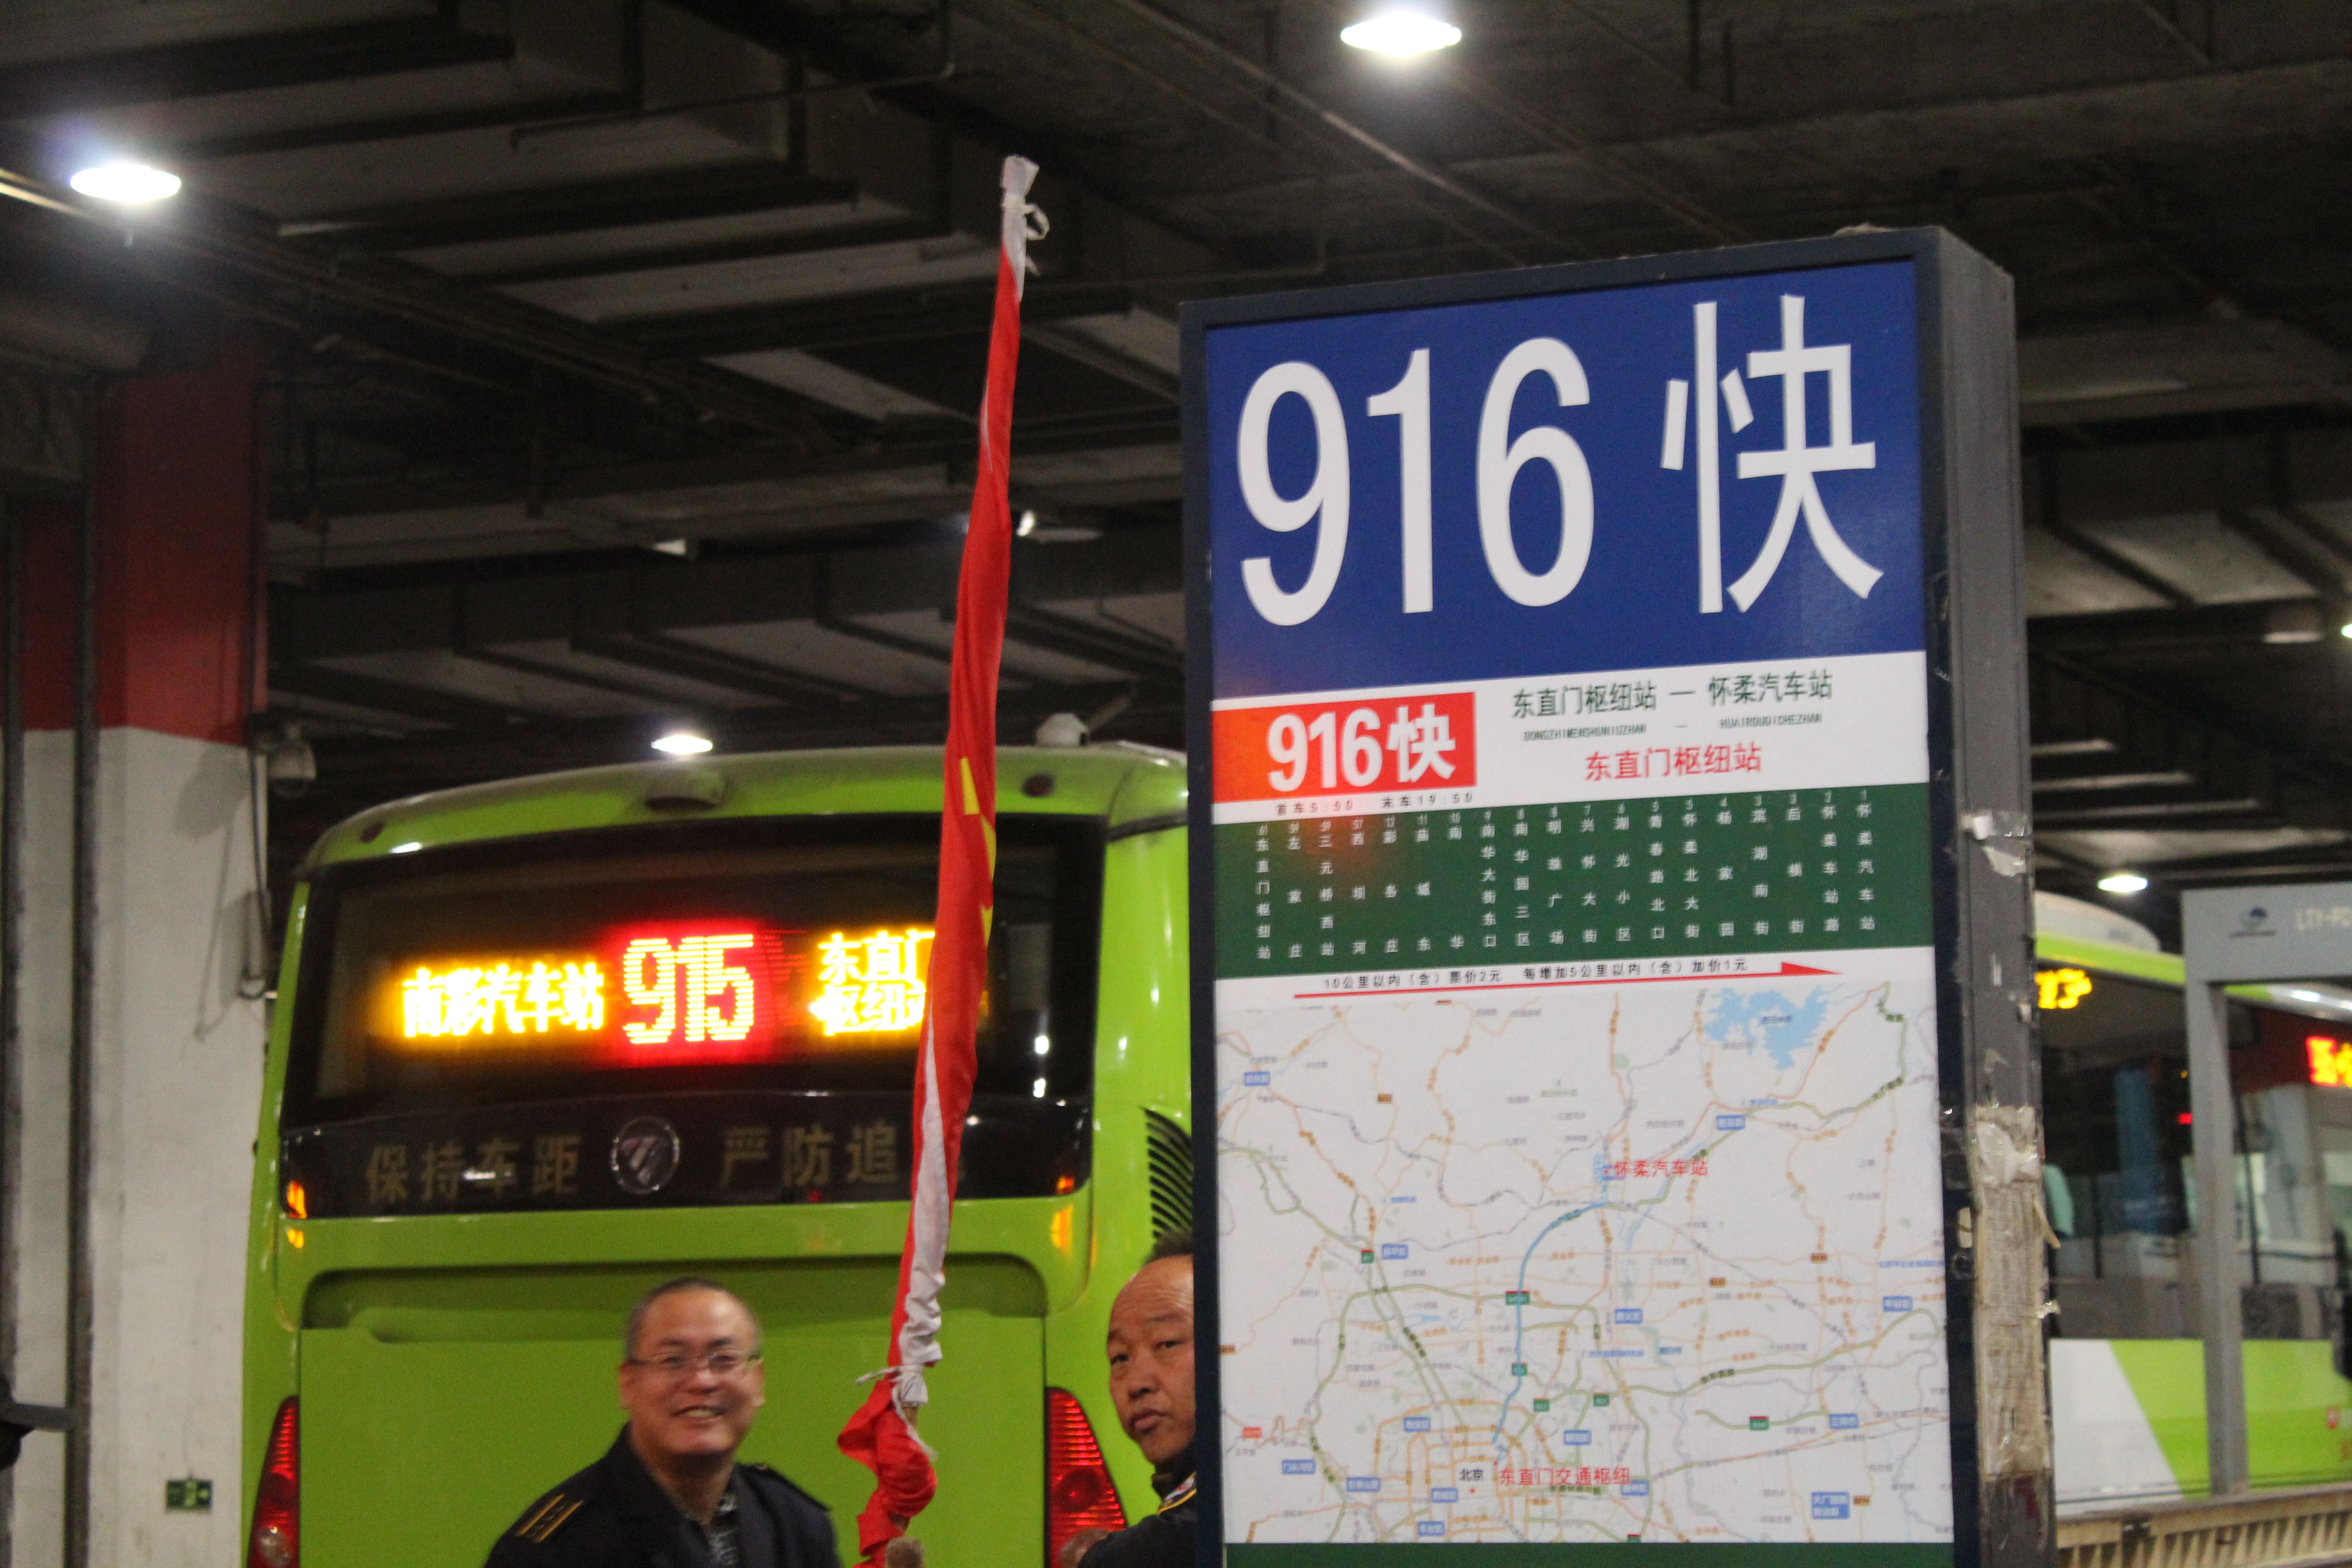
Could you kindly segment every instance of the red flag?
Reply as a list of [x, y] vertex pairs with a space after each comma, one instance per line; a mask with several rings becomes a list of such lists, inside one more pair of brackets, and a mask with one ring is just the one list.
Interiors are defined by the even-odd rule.
[[837, 1438], [841, 1450], [876, 1472], [877, 1487], [860, 1518], [860, 1556], [873, 1563], [935, 1494], [930, 1452], [913, 1430], [913, 1417], [928, 1399], [923, 1371], [940, 1360], [940, 1292], [961, 1140], [975, 1073], [975, 1026], [984, 983], [996, 849], [996, 694], [1005, 626], [1012, 531], [1008, 493], [1009, 440], [1030, 208], [1025, 201], [1037, 167], [1016, 156], [1004, 161], [1001, 254], [985, 393], [981, 414], [979, 467], [961, 565], [951, 669], [938, 907], [927, 982], [928, 1000], [913, 1096], [914, 1163], [912, 1202], [891, 1331], [890, 1363]]

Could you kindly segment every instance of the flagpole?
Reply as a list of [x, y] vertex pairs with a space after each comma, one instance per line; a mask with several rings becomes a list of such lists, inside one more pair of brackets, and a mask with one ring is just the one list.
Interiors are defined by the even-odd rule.
[[996, 698], [1006, 619], [1012, 533], [1009, 498], [1009, 439], [1032, 208], [1026, 201], [1037, 167], [1024, 158], [1007, 157], [1003, 167], [1000, 260], [985, 389], [980, 415], [979, 465], [961, 569], [950, 685], [950, 723], [944, 754], [939, 894], [913, 1097], [914, 1174], [886, 1368], [867, 1378], [875, 1386], [837, 1438], [841, 1450], [876, 1473], [877, 1486], [860, 1517], [859, 1557], [874, 1564], [936, 1494], [931, 1453], [915, 1430], [919, 1412], [928, 1401], [925, 1370], [941, 1360], [940, 1308], [960, 1145], [976, 1070], [975, 1032], [985, 976], [996, 850]]

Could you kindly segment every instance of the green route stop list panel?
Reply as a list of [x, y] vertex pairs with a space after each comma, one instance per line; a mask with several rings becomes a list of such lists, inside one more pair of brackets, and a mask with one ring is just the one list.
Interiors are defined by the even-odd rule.
[[1195, 489], [1213, 674], [1199, 724], [1210, 788], [1194, 862], [1214, 1021], [1195, 1041], [1215, 1140], [1203, 1266], [1214, 1314], [1215, 1407], [1201, 1412], [1219, 1543], [1234, 1568], [1517, 1563], [1706, 1547], [1725, 1561], [1937, 1568], [1952, 1561], [1954, 1500], [1939, 1132], [1935, 894], [1928, 694], [1909, 265], [1206, 327], [1187, 373], [1209, 472]]
[[1822, 949], [1918, 946], [1930, 942], [1924, 786], [1895, 785], [1319, 816], [1225, 825], [1216, 828], [1219, 886], [1246, 893], [1219, 903], [1218, 974], [1228, 977], [1688, 956], [1753, 952], [1759, 946]]

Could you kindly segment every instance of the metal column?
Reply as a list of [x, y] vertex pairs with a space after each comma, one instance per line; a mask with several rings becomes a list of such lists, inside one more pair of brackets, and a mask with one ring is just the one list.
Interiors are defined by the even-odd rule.
[[[21, 1067], [19, 1017], [22, 960], [24, 780], [23, 633], [24, 544], [19, 504], [0, 496], [0, 1378], [13, 1391], [16, 1373], [17, 1282], [16, 1227], [21, 1152]], [[13, 1472], [0, 1474], [0, 1568], [8, 1568], [13, 1559]]]
[[72, 792], [71, 1025], [69, 1042], [67, 1403], [85, 1416], [67, 1434], [64, 1539], [66, 1568], [89, 1568], [90, 1553], [92, 1384], [94, 1338], [94, 1262], [90, 1208], [93, 1155], [97, 908], [97, 788], [99, 762], [97, 626], [98, 607], [98, 510], [95, 479], [99, 395], [92, 392], [89, 454], [76, 555], [75, 706]]
[[2226, 1001], [2221, 986], [2198, 982], [2193, 975], [2185, 994], [2192, 1139], [2192, 1173], [2199, 1220], [2191, 1243], [2200, 1329], [2204, 1347], [2204, 1384], [2210, 1490], [2215, 1498], [2246, 1491], [2249, 1473], [2242, 1348], [2242, 1331], [2237, 1238], [2235, 1173], [2232, 1134], [2236, 1121], [2228, 1058]]

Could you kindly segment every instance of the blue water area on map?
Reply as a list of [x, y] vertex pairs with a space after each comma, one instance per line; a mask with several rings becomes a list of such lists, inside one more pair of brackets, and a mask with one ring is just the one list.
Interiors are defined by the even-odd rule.
[[1850, 1518], [1850, 1494], [1843, 1492], [1824, 1492], [1811, 1493], [1811, 1517], [1818, 1520], [1842, 1520]]
[[1761, 1046], [1770, 1056], [1775, 1068], [1785, 1070], [1793, 1068], [1796, 1052], [1812, 1043], [1825, 1020], [1830, 999], [1825, 992], [1816, 992], [1801, 1004], [1794, 1003], [1779, 992], [1746, 993], [1727, 989], [1717, 992], [1706, 1029], [1708, 1038], [1719, 1046], [1740, 1043]]
[[1446, 1532], [1446, 1526], [1443, 1521], [1418, 1521], [1417, 1533], [1419, 1537], [1443, 1537]]
[[1316, 1465], [1312, 1459], [1284, 1459], [1282, 1463], [1282, 1473], [1286, 1475], [1312, 1475], [1316, 1473]]
[[1882, 1304], [1883, 1310], [1895, 1313], [1906, 1312], [1912, 1310], [1912, 1300], [1909, 1296], [1891, 1295], [1883, 1298]]
[[1360, 1492], [1378, 1492], [1381, 1486], [1381, 1477], [1348, 1477], [1346, 1482], [1346, 1490], [1352, 1493]]
[[1391, 1243], [1381, 1245], [1380, 1248], [1381, 1257], [1384, 1259], [1405, 1259], [1409, 1254], [1408, 1244]]
[[1859, 1422], [1858, 1415], [1848, 1413], [1833, 1413], [1829, 1415], [1828, 1424], [1832, 1430], [1858, 1429]]
[[1458, 1489], [1454, 1488], [1433, 1488], [1429, 1495], [1429, 1500], [1433, 1504], [1458, 1502]]
[[1431, 1418], [1427, 1416], [1406, 1416], [1403, 1421], [1404, 1430], [1409, 1433], [1417, 1432], [1426, 1432], [1431, 1430]]

